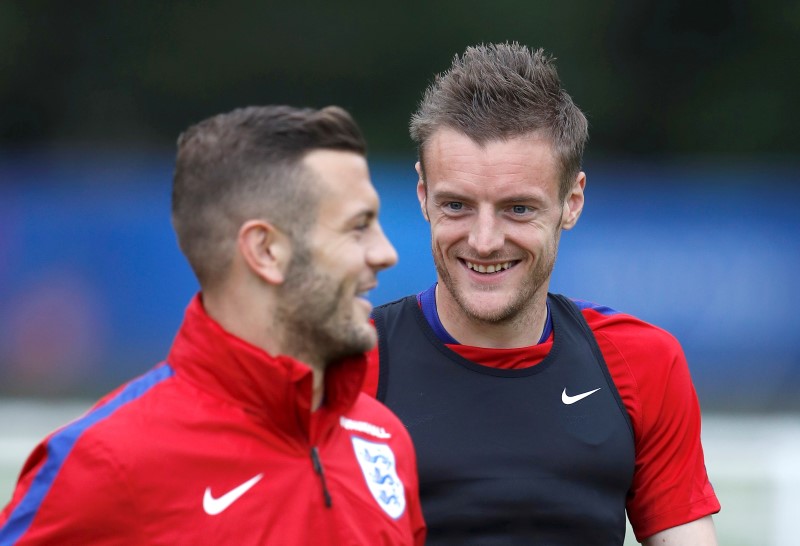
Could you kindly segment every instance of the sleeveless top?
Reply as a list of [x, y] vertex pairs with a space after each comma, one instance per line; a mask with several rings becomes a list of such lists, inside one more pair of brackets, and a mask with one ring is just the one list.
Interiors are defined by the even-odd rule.
[[506, 370], [482, 366], [460, 357], [437, 338], [421, 311], [414, 295], [376, 308], [373, 315], [379, 338], [380, 369], [377, 397], [393, 411], [407, 427], [416, 446], [423, 513], [429, 530], [426, 544], [493, 545], [531, 544], [542, 545], [620, 545], [624, 542], [626, 497], [633, 477], [635, 452], [632, 426], [595, 339], [577, 307], [566, 297], [548, 294], [554, 333], [553, 348], [541, 363], [527, 368]]

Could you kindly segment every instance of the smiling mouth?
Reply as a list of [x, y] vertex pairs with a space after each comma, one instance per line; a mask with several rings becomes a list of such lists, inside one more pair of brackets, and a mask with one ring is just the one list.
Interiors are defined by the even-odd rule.
[[375, 289], [377, 285], [375, 284], [371, 284], [371, 285], [364, 287], [363, 287], [359, 290], [355, 294], [357, 298], [369, 299], [370, 292], [374, 289]]
[[469, 269], [481, 274], [492, 274], [504, 271], [516, 265], [519, 261], [509, 261], [492, 264], [478, 264], [465, 260], [461, 260], [465, 265]]

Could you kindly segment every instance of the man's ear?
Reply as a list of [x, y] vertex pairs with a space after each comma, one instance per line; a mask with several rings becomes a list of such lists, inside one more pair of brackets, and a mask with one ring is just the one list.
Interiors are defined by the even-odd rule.
[[285, 279], [285, 272], [291, 257], [291, 242], [289, 237], [268, 222], [261, 220], [250, 220], [242, 225], [238, 233], [237, 244], [238, 251], [251, 271], [268, 283], [277, 285], [283, 283]]
[[417, 194], [423, 216], [426, 221], [430, 222], [427, 211], [427, 188], [423, 176], [421, 164], [418, 160], [415, 165], [415, 169], [418, 175]]
[[584, 204], [584, 192], [586, 181], [586, 176], [584, 172], [580, 172], [577, 176], [570, 191], [565, 200], [562, 213], [562, 229], [567, 230], [573, 228], [576, 224], [582, 211]]

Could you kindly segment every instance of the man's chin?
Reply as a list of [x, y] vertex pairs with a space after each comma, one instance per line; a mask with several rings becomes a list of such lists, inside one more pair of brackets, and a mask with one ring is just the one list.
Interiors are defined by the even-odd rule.
[[476, 321], [491, 323], [498, 323], [503, 322], [513, 317], [517, 313], [509, 301], [487, 301], [476, 298], [458, 301], [459, 306], [465, 315]]
[[354, 332], [346, 348], [351, 356], [356, 356], [371, 351], [377, 344], [377, 334], [374, 328], [371, 324], [367, 323], [357, 332]]
[[372, 325], [368, 323], [364, 332], [362, 348], [361, 352], [367, 352], [371, 350], [376, 346], [378, 341], [376, 329]]

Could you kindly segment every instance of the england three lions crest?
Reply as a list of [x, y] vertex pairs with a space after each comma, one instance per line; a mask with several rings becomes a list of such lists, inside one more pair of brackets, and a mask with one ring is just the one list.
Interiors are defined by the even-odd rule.
[[404, 486], [397, 473], [395, 456], [388, 444], [370, 442], [357, 437], [351, 437], [355, 453], [370, 491], [378, 504], [390, 517], [397, 519], [403, 514], [406, 504]]

